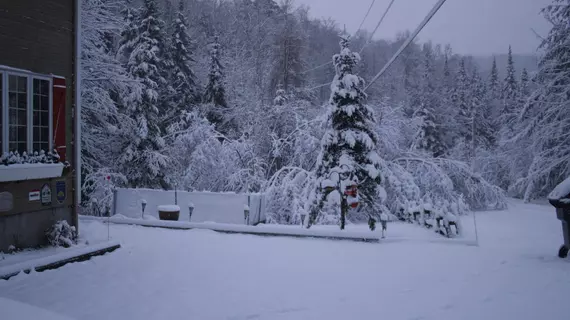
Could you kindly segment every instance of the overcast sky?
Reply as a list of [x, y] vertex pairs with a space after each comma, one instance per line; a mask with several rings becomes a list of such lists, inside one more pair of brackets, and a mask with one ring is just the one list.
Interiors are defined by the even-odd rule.
[[[535, 29], [539, 34], [544, 35], [549, 31], [548, 24], [540, 14], [540, 9], [553, 2], [550, 0], [448, 0], [418, 36], [420, 41], [431, 40], [436, 43], [451, 43], [454, 52], [463, 54], [482, 55], [507, 52], [510, 43], [515, 53], [534, 53], [540, 41], [530, 29]], [[304, 4], [309, 6], [311, 16], [318, 18], [333, 18], [341, 27], [345, 24], [348, 31], [353, 32], [358, 28], [372, 0], [294, 0], [298, 5]], [[395, 0], [394, 4], [377, 33], [376, 37], [391, 39], [399, 32], [407, 29], [413, 31], [431, 9], [438, 0]], [[364, 26], [368, 30], [372, 30], [391, 0], [377, 0]]]

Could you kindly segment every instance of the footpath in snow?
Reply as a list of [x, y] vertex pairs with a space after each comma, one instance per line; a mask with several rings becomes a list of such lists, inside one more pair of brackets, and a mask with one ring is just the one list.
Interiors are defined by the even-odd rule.
[[[552, 207], [513, 202], [509, 211], [477, 213], [480, 246], [459, 246], [431, 241], [442, 238], [429, 231], [409, 225], [400, 235], [417, 240], [396, 242], [385, 245], [343, 241], [311, 240], [300, 238], [274, 237], [221, 233], [208, 230], [174, 230], [110, 224], [111, 239], [121, 241], [122, 249], [110, 254], [39, 273], [21, 274], [7, 281], [0, 281], [0, 297], [43, 309], [75, 319], [213, 319], [343, 319], [438, 320], [442, 319], [567, 320], [570, 291], [570, 260], [562, 260], [556, 256], [561, 240], [560, 222], [556, 218]], [[82, 221], [80, 229], [87, 236], [107, 235], [107, 225], [97, 221]], [[464, 217], [463, 224], [467, 239], [474, 235], [471, 217]], [[396, 229], [389, 226], [388, 237], [397, 236]]]

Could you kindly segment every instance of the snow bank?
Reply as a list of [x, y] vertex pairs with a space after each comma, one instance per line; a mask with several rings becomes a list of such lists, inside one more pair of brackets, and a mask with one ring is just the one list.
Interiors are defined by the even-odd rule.
[[84, 221], [96, 220], [97, 221], [108, 221], [115, 224], [126, 224], [177, 229], [203, 229], [229, 233], [241, 233], [259, 235], [289, 236], [304, 237], [357, 240], [371, 242], [378, 242], [380, 234], [369, 231], [355, 231], [332, 229], [322, 229], [316, 228], [307, 229], [296, 226], [266, 225], [254, 226], [208, 222], [199, 223], [191, 222], [169, 221], [156, 220], [152, 221], [113, 216], [109, 218], [94, 217], [88, 216], [81, 216], [80, 219]]
[[[191, 222], [197, 222], [214, 221], [219, 223], [240, 224], [244, 224], [244, 206], [248, 205], [250, 209], [250, 225], [265, 220], [265, 214], [266, 202], [264, 194], [245, 194], [227, 193], [197, 192], [177, 191], [177, 198], [178, 204], [188, 204], [179, 206], [180, 214], [180, 221], [189, 221], [189, 207], [193, 207]], [[174, 205], [175, 197], [174, 191], [170, 191], [146, 189], [118, 189], [114, 211], [115, 215], [119, 214], [131, 218], [140, 219], [142, 216], [141, 200], [145, 200], [147, 203], [145, 211], [145, 216], [149, 215], [158, 218], [158, 206], [169, 205]]]

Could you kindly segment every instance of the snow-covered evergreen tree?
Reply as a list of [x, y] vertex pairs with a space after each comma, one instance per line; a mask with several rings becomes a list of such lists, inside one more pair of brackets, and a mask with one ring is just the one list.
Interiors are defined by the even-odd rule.
[[456, 127], [457, 137], [466, 141], [471, 141], [471, 129], [472, 105], [470, 101], [471, 88], [465, 65], [465, 59], [461, 58], [459, 66], [459, 69], [455, 78], [456, 85], [453, 95], [453, 103], [457, 111], [456, 122]]
[[210, 122], [215, 125], [216, 129], [223, 134], [227, 134], [229, 125], [226, 112], [228, 111], [228, 105], [226, 99], [226, 94], [224, 80], [223, 67], [220, 60], [221, 56], [221, 47], [217, 36], [215, 36], [213, 42], [210, 46], [210, 67], [208, 75], [208, 80], [203, 97], [203, 102], [207, 103], [207, 117]]
[[442, 135], [440, 121], [437, 116], [437, 112], [441, 109], [439, 91], [436, 85], [433, 51], [431, 44], [426, 44], [423, 49], [424, 53], [424, 67], [421, 84], [420, 103], [420, 108], [416, 114], [422, 118], [422, 124], [418, 138], [418, 146], [422, 149], [427, 151], [434, 157], [439, 157], [444, 155], [445, 151], [444, 141]]
[[137, 39], [139, 31], [139, 27], [137, 23], [139, 13], [137, 8], [125, 7], [121, 12], [123, 15], [124, 23], [123, 21], [123, 26], [120, 32], [119, 49], [118, 53], [120, 61], [126, 63], [129, 59], [135, 44], [135, 40]]
[[524, 146], [525, 141], [531, 140], [529, 148], [522, 148], [521, 153], [532, 152], [533, 157], [527, 175], [518, 181], [514, 188], [526, 201], [547, 193], [557, 184], [570, 175], [570, 97], [568, 93], [570, 89], [570, 0], [554, 0], [552, 5], [547, 6], [543, 11], [544, 16], [553, 26], [541, 46], [545, 53], [539, 63], [539, 70], [535, 78], [538, 88], [531, 95], [519, 118], [524, 121], [522, 129], [513, 140]]
[[184, 2], [180, 0], [175, 19], [174, 18], [171, 27], [172, 33], [170, 43], [168, 50], [172, 66], [170, 73], [170, 84], [173, 89], [173, 95], [169, 97], [170, 109], [167, 117], [167, 121], [171, 131], [179, 128], [172, 128], [172, 125], [176, 126], [183, 122], [185, 116], [191, 109], [192, 105], [199, 101], [199, 91], [196, 82], [196, 77], [191, 67], [195, 62], [192, 50], [194, 46], [187, 29], [187, 20], [184, 14]]
[[136, 127], [129, 134], [130, 138], [125, 146], [119, 162], [123, 168], [123, 173], [128, 177], [130, 185], [137, 187], [167, 188], [168, 184], [164, 177], [168, 162], [167, 157], [161, 152], [164, 147], [160, 118], [162, 103], [160, 93], [166, 84], [163, 74], [164, 59], [165, 55], [164, 30], [164, 23], [160, 18], [160, 13], [156, 0], [145, 0], [139, 18], [136, 22], [138, 29], [137, 37], [131, 41], [124, 43], [131, 53], [126, 64], [126, 69], [133, 78], [139, 81], [143, 86], [140, 99], [128, 106], [129, 112], [136, 123]]
[[[365, 105], [366, 95], [363, 91], [364, 80], [353, 73], [360, 60], [359, 54], [351, 51], [349, 47], [349, 36], [343, 35], [340, 42], [341, 51], [333, 57], [336, 74], [331, 85], [331, 95], [328, 112], [329, 128], [323, 137], [321, 151], [317, 161], [316, 173], [318, 182], [310, 212], [309, 225], [317, 222], [324, 215], [331, 214], [335, 217], [339, 215], [340, 206], [347, 206], [341, 199], [346, 187], [354, 184], [358, 184], [358, 194], [364, 210], [370, 216], [378, 214], [378, 204], [385, 196], [385, 192], [380, 186], [381, 174], [380, 169], [381, 159], [377, 153], [376, 148], [378, 139], [375, 133], [375, 121], [372, 109]], [[341, 228], [344, 228], [344, 217], [341, 215]], [[327, 191], [327, 187], [338, 188], [333, 191]]]
[[508, 54], [508, 58], [506, 70], [506, 76], [503, 82], [503, 86], [501, 91], [502, 109], [501, 114], [498, 120], [502, 129], [502, 133], [506, 136], [511, 136], [514, 123], [513, 122], [519, 110], [518, 106], [520, 101], [518, 100], [519, 94], [518, 83], [516, 78], [516, 74], [511, 46], [509, 46]]
[[519, 92], [518, 96], [519, 100], [519, 106], [524, 106], [524, 105], [530, 94], [530, 81], [528, 72], [526, 68], [523, 68], [521, 72], [519, 87]]

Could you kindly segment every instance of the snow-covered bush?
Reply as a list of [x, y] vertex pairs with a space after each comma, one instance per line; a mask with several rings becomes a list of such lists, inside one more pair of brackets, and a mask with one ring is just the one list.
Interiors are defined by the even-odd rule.
[[85, 176], [83, 180], [83, 185], [82, 189], [84, 198], [82, 200], [83, 214], [101, 216], [105, 216], [109, 215], [112, 207], [113, 199], [113, 192], [115, 188], [125, 186], [127, 182], [126, 177], [121, 174], [114, 172], [107, 168], [103, 168], [90, 173]]
[[52, 246], [65, 247], [69, 247], [77, 244], [77, 232], [75, 226], [70, 226], [66, 220], [59, 220], [49, 229], [47, 230], [46, 235], [48, 241]]

